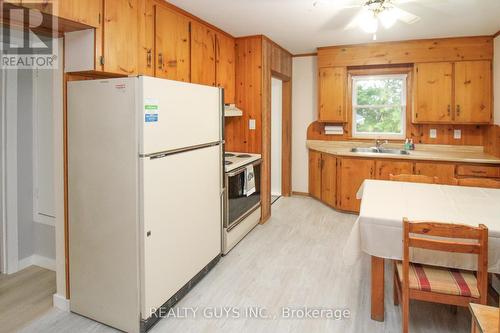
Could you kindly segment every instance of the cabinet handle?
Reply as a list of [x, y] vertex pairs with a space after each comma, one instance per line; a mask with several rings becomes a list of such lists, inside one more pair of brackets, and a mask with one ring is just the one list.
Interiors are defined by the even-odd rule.
[[448, 105], [447, 112], [448, 116], [452, 115], [451, 114], [451, 105]]
[[163, 57], [162, 53], [159, 53], [158, 57], [158, 61], [159, 65], [158, 68], [161, 70], [163, 70]]
[[341, 115], [342, 113], [342, 108], [340, 105], [338, 108], [338, 114]]
[[457, 116], [460, 116], [461, 110], [461, 109], [460, 105], [457, 105]]
[[152, 64], [152, 50], [150, 49], [148, 49], [147, 54], [147, 67], [151, 68]]

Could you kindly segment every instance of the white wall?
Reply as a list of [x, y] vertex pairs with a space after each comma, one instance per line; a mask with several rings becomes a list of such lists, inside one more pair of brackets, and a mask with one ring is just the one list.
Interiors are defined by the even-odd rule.
[[271, 90], [271, 194], [280, 196], [282, 191], [282, 121], [282, 81], [274, 78], [272, 79]]
[[299, 57], [293, 58], [292, 107], [292, 191], [308, 193], [308, 151], [306, 145], [307, 133], [307, 129], [310, 124], [317, 119], [317, 56], [311, 56], [309, 57]]
[[500, 125], [500, 35], [494, 39], [494, 111], [494, 118], [495, 124]]

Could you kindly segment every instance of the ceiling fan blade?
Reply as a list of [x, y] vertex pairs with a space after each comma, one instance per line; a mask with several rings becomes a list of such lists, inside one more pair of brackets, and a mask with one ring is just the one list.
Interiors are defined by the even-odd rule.
[[418, 16], [406, 11], [394, 6], [391, 10], [395, 13], [394, 14], [397, 18], [399, 20], [407, 24], [413, 24], [421, 20], [422, 19]]
[[418, 3], [423, 5], [432, 4], [437, 4], [448, 3], [451, 1], [447, 0], [394, 0], [393, 3], [396, 4], [397, 4]]
[[344, 30], [350, 30], [358, 27], [361, 20], [365, 18], [366, 18], [367, 11], [366, 8], [361, 8], [354, 16], [351, 20], [344, 28]]

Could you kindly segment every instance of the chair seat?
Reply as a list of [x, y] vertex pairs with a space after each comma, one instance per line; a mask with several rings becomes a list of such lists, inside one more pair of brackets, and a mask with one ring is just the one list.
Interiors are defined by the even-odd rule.
[[[430, 266], [413, 263], [410, 263], [409, 274], [410, 289], [459, 296], [478, 298], [480, 297], [479, 291], [477, 285], [477, 280], [475, 276], [472, 272], [462, 270]], [[397, 261], [397, 270], [399, 279], [402, 283], [402, 263]]]

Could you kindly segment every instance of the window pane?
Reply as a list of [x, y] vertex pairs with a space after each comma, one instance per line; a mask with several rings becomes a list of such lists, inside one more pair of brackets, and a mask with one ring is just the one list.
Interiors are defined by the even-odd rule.
[[368, 108], [358, 107], [355, 112], [356, 126], [356, 133], [374, 133], [397, 134], [402, 134], [402, 116], [403, 108], [399, 106], [397, 107], [373, 108]]
[[400, 78], [383, 78], [379, 79], [368, 78], [364, 79], [356, 79], [355, 81], [357, 93], [357, 98], [356, 103], [358, 106], [365, 105], [402, 105], [404, 82], [404, 80]]

